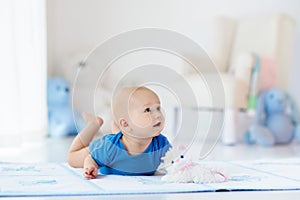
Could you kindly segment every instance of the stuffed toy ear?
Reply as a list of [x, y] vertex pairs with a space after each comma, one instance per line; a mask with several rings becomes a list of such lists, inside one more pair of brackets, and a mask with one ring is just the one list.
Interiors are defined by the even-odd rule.
[[266, 92], [262, 92], [259, 96], [257, 101], [256, 110], [255, 123], [260, 125], [264, 125], [264, 123], [266, 118], [265, 105], [265, 100]]
[[291, 111], [291, 116], [293, 125], [297, 125], [300, 124], [300, 120], [299, 111], [296, 104], [293, 99], [289, 94], [286, 94], [287, 102], [288, 109]]

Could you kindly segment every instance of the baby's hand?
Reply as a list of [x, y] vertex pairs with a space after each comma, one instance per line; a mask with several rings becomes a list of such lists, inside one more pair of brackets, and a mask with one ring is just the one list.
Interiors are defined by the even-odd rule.
[[94, 166], [90, 166], [92, 167], [85, 168], [84, 174], [83, 174], [86, 179], [93, 179], [97, 177], [98, 173], [98, 168]]
[[102, 126], [103, 122], [103, 119], [97, 116], [83, 112], [82, 115], [84, 119], [87, 123], [88, 124], [93, 124], [99, 126], [99, 127]]

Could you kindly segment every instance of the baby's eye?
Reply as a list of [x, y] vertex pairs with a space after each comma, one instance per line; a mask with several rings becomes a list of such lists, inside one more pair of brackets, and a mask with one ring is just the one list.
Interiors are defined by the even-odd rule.
[[161, 109], [160, 105], [159, 107], [158, 105], [157, 110], [160, 111]]
[[150, 112], [151, 111], [150, 108], [147, 108], [143, 111], [146, 112]]

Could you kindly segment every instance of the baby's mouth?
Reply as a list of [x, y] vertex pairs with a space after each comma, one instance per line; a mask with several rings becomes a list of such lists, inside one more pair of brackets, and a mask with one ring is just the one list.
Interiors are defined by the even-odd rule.
[[159, 127], [161, 124], [161, 122], [157, 122], [156, 125], [155, 123], [153, 127]]

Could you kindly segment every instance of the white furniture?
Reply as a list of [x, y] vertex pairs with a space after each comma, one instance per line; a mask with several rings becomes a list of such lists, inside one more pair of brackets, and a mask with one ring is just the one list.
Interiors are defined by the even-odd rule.
[[[215, 17], [212, 35], [212, 49], [209, 54], [220, 74], [210, 74], [206, 77], [213, 80], [221, 79], [223, 83], [225, 96], [224, 104], [213, 104], [209, 96], [209, 88], [194, 74], [189, 75], [188, 79], [199, 98], [198, 105], [190, 105], [191, 107], [196, 106], [201, 108], [218, 109], [225, 109], [225, 120], [223, 136], [224, 142], [230, 144], [236, 142], [235, 133], [235, 125], [237, 121], [238, 110], [247, 108], [249, 88], [250, 84], [252, 70], [256, 60], [252, 53], [254, 53], [261, 59], [268, 59], [273, 65], [273, 85], [287, 90], [289, 72], [293, 47], [294, 31], [295, 23], [287, 14], [278, 14], [274, 15], [268, 15], [252, 17], [237, 20], [221, 16]], [[265, 73], [260, 73], [259, 79], [261, 83], [265, 81], [270, 72]], [[258, 86], [258, 91], [265, 86], [261, 84]]]

